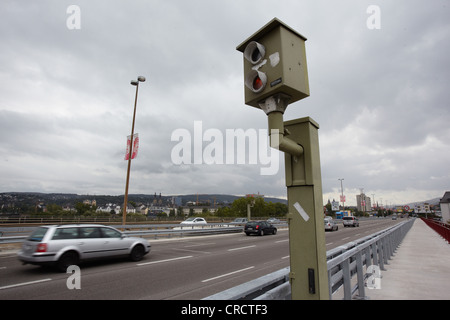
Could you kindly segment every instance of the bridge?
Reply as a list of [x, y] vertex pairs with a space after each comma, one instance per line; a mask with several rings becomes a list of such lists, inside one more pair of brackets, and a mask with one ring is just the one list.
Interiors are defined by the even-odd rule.
[[385, 267], [387, 271], [382, 271], [381, 288], [378, 290], [372, 290], [368, 293], [371, 300], [450, 300], [450, 230], [449, 226], [440, 228], [442, 234], [446, 233], [448, 238], [444, 238], [428, 226], [438, 229], [439, 224], [428, 220], [416, 219], [414, 224], [397, 250], [390, 264]]
[[[287, 228], [280, 228], [278, 234], [261, 237], [247, 237], [242, 233], [212, 235], [194, 234], [168, 238], [159, 237], [154, 240], [156, 230], [151, 231], [152, 252], [139, 263], [132, 263], [128, 261], [100, 262], [83, 265], [81, 271], [82, 280], [81, 290], [68, 290], [66, 286], [67, 274], [59, 274], [33, 266], [23, 266], [18, 262], [14, 251], [3, 250], [0, 254], [0, 300], [19, 299], [186, 299], [194, 300], [210, 299], [222, 293], [221, 299], [239, 299], [243, 297], [226, 298], [223, 294], [246, 285], [246, 290], [260, 291], [261, 287], [254, 286], [256, 281], [263, 279], [266, 283], [278, 277], [271, 287], [246, 299], [282, 299], [273, 292], [281, 288], [284, 298], [289, 297], [289, 283], [286, 276], [289, 260]], [[449, 283], [450, 245], [421, 219], [409, 220], [374, 219], [362, 220], [359, 228], [341, 228], [336, 232], [326, 232], [326, 241], [331, 285], [331, 299], [450, 299]], [[381, 277], [372, 290], [367, 287], [368, 274], [367, 266], [371, 264], [379, 266]], [[394, 235], [393, 230], [401, 232]]]
[[[450, 226], [428, 219], [414, 219], [375, 234], [347, 245], [327, 252], [330, 294], [331, 299], [413, 300], [450, 300]], [[271, 299], [290, 300], [290, 286], [288, 281], [289, 267], [255, 280], [216, 294], [205, 298], [206, 300], [223, 299], [241, 299], [252, 298], [258, 300]], [[352, 275], [357, 275], [356, 279], [352, 279]]]

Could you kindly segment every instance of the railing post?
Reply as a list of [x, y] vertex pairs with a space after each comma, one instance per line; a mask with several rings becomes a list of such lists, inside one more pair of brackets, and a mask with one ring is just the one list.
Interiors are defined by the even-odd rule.
[[366, 260], [365, 264], [367, 267], [371, 265], [372, 265], [371, 252], [371, 246], [367, 246], [365, 249], [365, 262]]
[[392, 240], [393, 236], [393, 232], [391, 232], [387, 235], [386, 244], [387, 244], [386, 249], [387, 254], [386, 258], [387, 264], [389, 264], [388, 261], [392, 258], [393, 246]]
[[343, 280], [344, 296], [344, 300], [351, 300], [352, 297], [351, 292], [351, 281], [350, 266], [350, 262], [349, 257], [342, 262], [343, 272]]
[[366, 298], [365, 294], [364, 279], [363, 265], [362, 258], [362, 254], [360, 250], [355, 256], [356, 260], [357, 276], [358, 291], [358, 295], [359, 299], [364, 299]]
[[377, 249], [376, 248], [378, 259], [378, 264], [381, 270], [385, 271], [384, 264], [383, 243], [382, 243], [383, 241], [379, 239], [380, 240], [376, 241], [376, 245]]
[[331, 275], [331, 269], [328, 269], [327, 271], [328, 275], [328, 279], [329, 295], [329, 300], [332, 300], [332, 290]]
[[375, 242], [371, 245], [372, 249], [372, 259], [373, 263], [372, 264], [377, 266], [379, 265], [378, 261], [378, 258], [377, 243]]
[[388, 265], [390, 264], [389, 260], [391, 260], [391, 239], [390, 241], [391, 231], [385, 238], [385, 243], [384, 241], [385, 247], [385, 264]]

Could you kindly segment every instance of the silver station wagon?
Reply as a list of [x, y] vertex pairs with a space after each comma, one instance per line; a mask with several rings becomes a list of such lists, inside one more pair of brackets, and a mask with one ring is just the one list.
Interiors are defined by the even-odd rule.
[[135, 237], [129, 237], [116, 229], [108, 226], [91, 224], [87, 225], [66, 225], [46, 226], [38, 227], [24, 242], [21, 249], [18, 254], [18, 259], [25, 264], [46, 265], [55, 265], [60, 271], [65, 272], [70, 265], [77, 265], [83, 261], [88, 260], [115, 257], [127, 256], [133, 261], [140, 261], [146, 254], [150, 252], [150, 245], [148, 241], [144, 239]]

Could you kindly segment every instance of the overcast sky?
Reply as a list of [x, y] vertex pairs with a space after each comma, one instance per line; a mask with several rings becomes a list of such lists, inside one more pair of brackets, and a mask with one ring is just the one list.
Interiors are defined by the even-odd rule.
[[[267, 130], [267, 117], [263, 111], [244, 105], [243, 57], [235, 47], [276, 16], [307, 38], [306, 47], [311, 96], [288, 107], [283, 119], [288, 120], [309, 116], [319, 123], [320, 151], [324, 202], [339, 198], [341, 177], [348, 204], [354, 205], [361, 187], [367, 195], [384, 204], [400, 204], [440, 197], [450, 188], [450, 3], [446, 0], [346, 0], [238, 1], [192, 0], [66, 1], [2, 0], [0, 4], [0, 162], [0, 192], [23, 191], [124, 195], [127, 166], [124, 156], [127, 136], [131, 131], [135, 88], [129, 82], [141, 74], [148, 80], [140, 84], [135, 129], [140, 139], [139, 155], [131, 164], [130, 193], [161, 194], [216, 193], [241, 195], [258, 192], [270, 196], [286, 197], [284, 156], [278, 154], [280, 169], [276, 175], [261, 175], [261, 168], [267, 167], [259, 157], [255, 165], [247, 159], [245, 164], [174, 164], [173, 151], [183, 139], [173, 141], [174, 132], [189, 132], [193, 142], [201, 124], [201, 133], [222, 133], [225, 144], [227, 130]], [[380, 9], [378, 21], [374, 11], [367, 11], [371, 4]], [[379, 23], [379, 29], [368, 28], [367, 21]], [[76, 5], [80, 12], [73, 11], [70, 5]], [[203, 141], [203, 150], [212, 142]], [[224, 158], [231, 151], [224, 149]]]

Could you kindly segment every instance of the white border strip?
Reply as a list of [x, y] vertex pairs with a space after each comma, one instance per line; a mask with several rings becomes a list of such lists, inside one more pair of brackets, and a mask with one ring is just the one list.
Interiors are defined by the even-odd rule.
[[252, 246], [237, 247], [239, 248], [228, 249], [227, 251], [233, 251], [245, 249], [256, 247], [256, 245], [250, 245]]
[[215, 277], [200, 281], [203, 283], [207, 282], [224, 277], [241, 272], [255, 268], [252, 266], [244, 269], [242, 269], [225, 274]]
[[165, 262], [173, 261], [183, 259], [191, 258], [194, 256], [182, 256], [184, 257], [179, 257], [170, 259], [155, 261], [150, 262], [142, 263], [137, 264], [137, 266], [149, 265], [154, 264]]
[[33, 281], [22, 283], [15, 284], [6, 286], [0, 287], [0, 290], [12, 288], [17, 287], [24, 286], [28, 285], [35, 284], [43, 282], [51, 281], [53, 279], [48, 278], [46, 279], [45, 279]]

